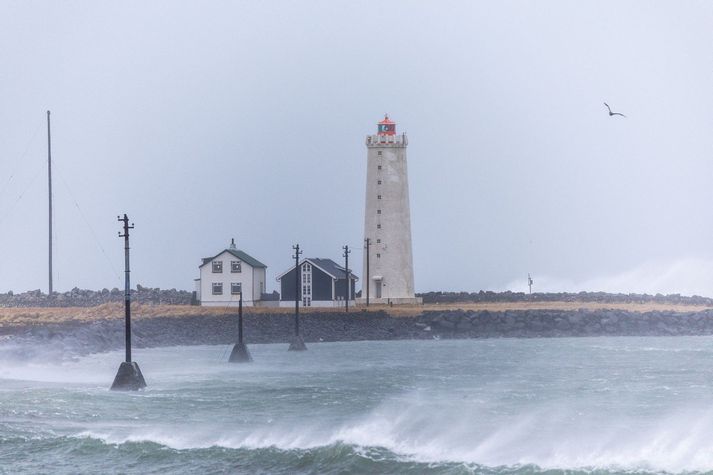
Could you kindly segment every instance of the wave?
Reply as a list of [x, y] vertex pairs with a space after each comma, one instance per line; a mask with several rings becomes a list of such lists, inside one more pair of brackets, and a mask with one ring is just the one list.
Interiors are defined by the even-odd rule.
[[81, 432], [76, 436], [97, 439], [107, 444], [150, 442], [178, 450], [201, 449], [213, 447], [251, 450], [273, 448], [285, 451], [327, 448], [343, 444], [365, 453], [375, 449], [384, 449], [400, 460], [421, 463], [457, 463], [481, 467], [536, 467], [542, 470], [583, 470], [646, 471], [675, 473], [713, 470], [713, 409], [692, 408], [654, 419], [641, 415], [595, 414], [584, 412], [579, 407], [542, 406], [525, 414], [497, 414], [486, 404], [474, 403], [466, 408], [445, 397], [435, 402], [424, 397], [412, 395], [383, 405], [364, 416], [333, 426], [330, 421], [274, 424], [259, 428], [217, 427], [213, 424], [204, 428], [172, 426], [156, 427], [95, 428]]

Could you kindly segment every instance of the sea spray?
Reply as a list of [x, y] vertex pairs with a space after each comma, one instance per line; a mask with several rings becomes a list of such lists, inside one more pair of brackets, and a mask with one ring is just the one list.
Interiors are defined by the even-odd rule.
[[0, 381], [0, 464], [12, 473], [95, 471], [121, 465], [127, 473], [229, 471], [283, 473], [530, 473], [542, 471], [655, 472], [713, 471], [713, 410], [709, 409], [713, 377], [713, 340], [688, 336], [684, 338], [625, 338], [372, 342], [316, 345], [297, 362], [279, 345], [253, 345], [254, 365], [232, 365], [220, 359], [225, 347], [171, 347], [137, 351], [142, 361], [152, 372], [152, 386], [138, 395], [107, 392], [105, 381], [112, 379], [117, 353], [92, 354], [60, 363], [10, 364]]

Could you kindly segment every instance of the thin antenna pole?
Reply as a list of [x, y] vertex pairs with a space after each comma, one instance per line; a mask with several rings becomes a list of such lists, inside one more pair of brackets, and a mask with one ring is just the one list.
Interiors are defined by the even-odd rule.
[[53, 255], [52, 253], [53, 249], [52, 240], [53, 236], [52, 201], [52, 192], [51, 151], [50, 113], [49, 109], [47, 112], [47, 128], [48, 150], [48, 220], [49, 224], [48, 229], [48, 278], [48, 295], [51, 297], [53, 293]]
[[348, 313], [349, 311], [349, 302], [351, 286], [350, 278], [349, 265], [348, 267], [349, 261], [349, 255], [351, 252], [348, 245], [343, 246], [344, 251], [343, 255], [345, 258], [345, 279], [346, 277], [345, 283], [346, 287], [345, 298], [345, 312]]
[[369, 307], [369, 303], [370, 281], [371, 283], [370, 274], [369, 262], [370, 250], [370, 238], [365, 238], [366, 256], [366, 274], [365, 278], [366, 290], [366, 306]]

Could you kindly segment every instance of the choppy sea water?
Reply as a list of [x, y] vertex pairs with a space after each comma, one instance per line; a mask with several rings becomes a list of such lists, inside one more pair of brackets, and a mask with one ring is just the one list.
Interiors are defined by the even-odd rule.
[[313, 343], [305, 353], [286, 352], [286, 345], [251, 345], [254, 364], [226, 364], [228, 346], [179, 347], [135, 350], [134, 354], [150, 387], [136, 394], [107, 391], [123, 355], [119, 352], [91, 355], [58, 363], [0, 357], [0, 473], [378, 473], [459, 474], [704, 472], [713, 471], [713, 337], [605, 338]]

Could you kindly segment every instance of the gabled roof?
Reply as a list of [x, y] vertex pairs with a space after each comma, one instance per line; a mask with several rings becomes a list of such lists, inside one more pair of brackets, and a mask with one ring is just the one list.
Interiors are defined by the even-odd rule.
[[[330, 276], [334, 279], [343, 279], [345, 276], [345, 268], [332, 260], [327, 258], [305, 258], [299, 263], [301, 265], [307, 262], [318, 268]], [[281, 278], [295, 268], [294, 265], [276, 277], [276, 280], [281, 280]], [[350, 272], [350, 277], [356, 281], [359, 278], [352, 272]]]
[[233, 249], [225, 249], [213, 257], [203, 258], [202, 263], [199, 267], [200, 268], [209, 263], [221, 255], [226, 252], [230, 253], [231, 255], [254, 268], [266, 268], [267, 266], [262, 263], [241, 250]]
[[[325, 258], [307, 258], [311, 263], [324, 271], [328, 274], [335, 278], [345, 278], [345, 268], [339, 265], [331, 259]], [[350, 273], [352, 277], [356, 277], [351, 271]]]

